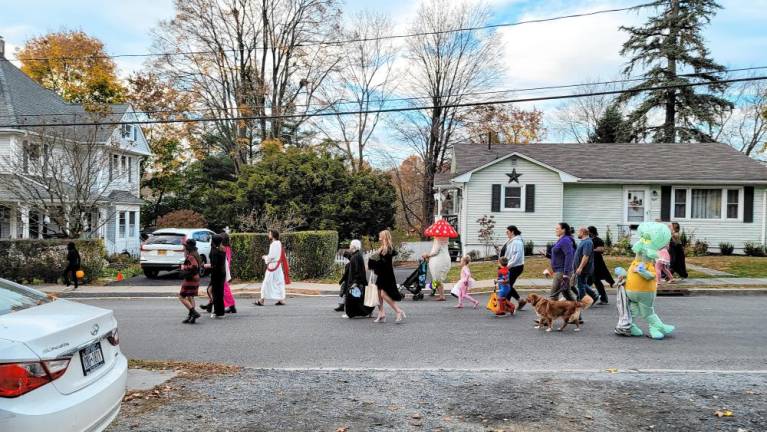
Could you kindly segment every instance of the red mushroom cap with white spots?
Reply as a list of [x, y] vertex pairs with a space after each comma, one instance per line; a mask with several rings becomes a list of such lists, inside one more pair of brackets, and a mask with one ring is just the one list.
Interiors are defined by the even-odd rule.
[[448, 222], [443, 219], [440, 219], [432, 225], [425, 230], [424, 234], [429, 237], [444, 238], [454, 238], [458, 237], [458, 234], [452, 226]]

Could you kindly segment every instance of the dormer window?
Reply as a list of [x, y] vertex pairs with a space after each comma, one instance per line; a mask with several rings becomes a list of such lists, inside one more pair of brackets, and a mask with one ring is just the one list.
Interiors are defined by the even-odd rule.
[[135, 125], [127, 124], [123, 124], [121, 127], [121, 137], [128, 140], [133, 141], [137, 141], [137, 128]]

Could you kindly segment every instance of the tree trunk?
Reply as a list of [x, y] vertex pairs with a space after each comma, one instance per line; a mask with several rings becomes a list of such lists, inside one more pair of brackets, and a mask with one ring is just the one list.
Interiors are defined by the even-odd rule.
[[[677, 89], [668, 89], [665, 111], [664, 134], [664, 142], [671, 143], [676, 143], [676, 99]], [[671, 0], [670, 20], [671, 24], [671, 28], [668, 37], [670, 41], [666, 46], [676, 47], [678, 36], [677, 21], [679, 13], [679, 0]], [[668, 65], [667, 67], [669, 80], [675, 82], [677, 78], [677, 64], [676, 55], [672, 52], [667, 54]]]

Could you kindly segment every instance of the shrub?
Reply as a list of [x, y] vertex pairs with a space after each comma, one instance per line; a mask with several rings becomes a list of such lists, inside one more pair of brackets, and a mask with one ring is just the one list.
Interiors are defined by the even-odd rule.
[[607, 227], [604, 240], [606, 249], [607, 248], [611, 248], [613, 245], [612, 233], [609, 227]]
[[762, 244], [754, 242], [744, 242], [744, 253], [748, 256], [760, 257], [764, 257], [766, 254], [765, 248]]
[[[334, 231], [303, 231], [299, 232], [281, 233], [281, 240], [286, 252], [290, 268], [291, 277], [297, 280], [323, 277], [333, 270], [334, 259], [338, 248], [338, 233]], [[269, 248], [269, 241], [265, 233], [235, 233], [230, 235], [232, 246], [232, 271], [233, 277], [243, 280], [259, 280], [263, 277], [265, 270], [265, 264], [261, 257], [267, 253]]]
[[67, 263], [66, 258], [67, 253], [66, 244], [73, 240], [81, 256], [81, 267], [85, 274], [84, 282], [98, 278], [105, 264], [106, 251], [101, 240], [79, 240], [57, 239], [55, 240], [6, 240], [0, 241], [0, 260], [3, 264], [0, 268], [0, 277], [22, 283], [32, 283], [36, 278], [47, 283], [56, 283], [62, 275]]
[[192, 210], [174, 210], [158, 218], [156, 224], [157, 228], [204, 228], [208, 226], [207, 222], [202, 215]]
[[467, 254], [473, 262], [474, 261], [478, 261], [480, 257], [480, 252], [476, 250], [472, 250], [467, 253]]
[[693, 256], [704, 256], [708, 254], [709, 244], [704, 240], [696, 240], [688, 249], [688, 255]]
[[627, 235], [623, 235], [617, 240], [609, 250], [609, 255], [628, 256], [633, 256], [634, 254], [632, 249], [631, 238]]
[[534, 253], [534, 249], [535, 245], [533, 241], [529, 241], [525, 243], [524, 248], [524, 254], [527, 256], [532, 256]]
[[727, 256], [732, 255], [734, 251], [734, 247], [731, 243], [724, 242], [720, 243], [719, 242], [719, 247], [721, 255]]

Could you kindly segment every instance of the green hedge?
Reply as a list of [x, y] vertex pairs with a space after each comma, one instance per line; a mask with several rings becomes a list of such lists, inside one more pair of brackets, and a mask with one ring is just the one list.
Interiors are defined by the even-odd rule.
[[[286, 251], [290, 268], [291, 278], [297, 280], [316, 278], [322, 277], [332, 270], [338, 246], [338, 233], [334, 231], [302, 231], [298, 232], [281, 233], [280, 239]], [[265, 265], [262, 256], [268, 254], [269, 242], [266, 234], [258, 233], [236, 233], [230, 235], [232, 243], [232, 277], [242, 280], [259, 280], [263, 278], [265, 270]]]
[[[50, 283], [56, 283], [61, 276], [66, 266], [67, 244], [70, 240], [1, 240], [0, 245], [0, 277], [22, 283], [31, 283], [35, 279]], [[104, 267], [106, 253], [102, 240], [74, 240], [81, 257], [82, 268], [85, 273], [85, 281], [87, 282], [98, 277]]]

